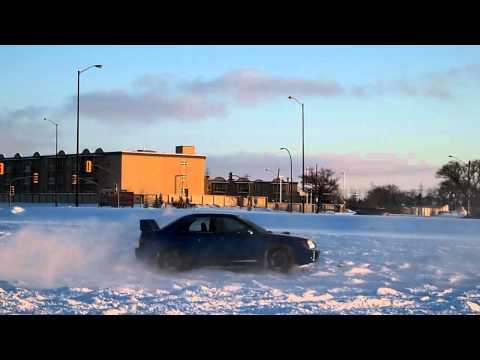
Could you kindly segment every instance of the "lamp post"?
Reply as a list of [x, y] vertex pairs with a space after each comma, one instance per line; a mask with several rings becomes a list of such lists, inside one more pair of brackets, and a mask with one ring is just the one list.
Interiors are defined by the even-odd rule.
[[470, 195], [471, 183], [471, 162], [469, 159], [468, 163], [452, 155], [450, 155], [447, 157], [455, 159], [460, 162], [467, 166], [467, 189], [466, 193], [467, 197], [467, 216], [470, 217], [471, 215]]
[[79, 184], [80, 186], [79, 177], [79, 111], [80, 89], [80, 74], [94, 67], [100, 69], [102, 68], [102, 65], [96, 64], [98, 65], [92, 65], [85, 68], [77, 71], [77, 130], [76, 139], [77, 137], [76, 150], [75, 171], [77, 180], [75, 186], [75, 204], [77, 208], [79, 205]]
[[[279, 197], [278, 199], [279, 203], [282, 203], [282, 183], [280, 175], [280, 168], [278, 168], [277, 174], [277, 178], [279, 182]], [[273, 171], [268, 168], [265, 168], [265, 171], [268, 172], [274, 173]]]
[[[305, 190], [304, 183], [305, 177], [304, 168], [305, 170], [304, 159], [304, 103], [302, 103], [296, 98], [292, 96], [289, 96], [288, 99], [292, 100], [301, 105], [302, 113], [302, 191], [304, 194]], [[304, 206], [304, 199], [302, 195], [302, 212], [304, 212], [305, 211]]]
[[284, 150], [288, 152], [290, 159], [290, 174], [291, 172], [290, 181], [290, 212], [294, 211], [293, 210], [292, 203], [292, 197], [293, 199], [292, 192], [292, 181], [293, 167], [291, 154], [288, 148], [283, 147], [279, 149], [282, 150]]
[[55, 205], [57, 208], [58, 204], [58, 189], [57, 184], [58, 176], [57, 178], [58, 164], [58, 124], [51, 120], [44, 117], [44, 121], [48, 121], [54, 125], [55, 125], [55, 170], [54, 174], [55, 180], [55, 196], [54, 194], [55, 201]]

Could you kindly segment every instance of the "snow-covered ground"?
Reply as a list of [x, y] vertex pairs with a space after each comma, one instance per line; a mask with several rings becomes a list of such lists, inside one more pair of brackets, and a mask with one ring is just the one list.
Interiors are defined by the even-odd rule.
[[353, 216], [294, 214], [260, 211], [231, 210], [273, 231], [288, 231], [315, 239], [322, 253], [319, 263], [288, 275], [204, 269], [174, 275], [165, 274], [136, 262], [133, 252], [139, 236], [138, 219], [154, 218], [162, 225], [191, 211], [223, 211], [219, 209], [124, 209], [85, 207], [79, 208], [23, 205], [13, 210], [0, 203], [0, 314], [71, 314], [405, 314], [480, 314], [480, 220], [441, 217], [425, 218], [402, 216]]

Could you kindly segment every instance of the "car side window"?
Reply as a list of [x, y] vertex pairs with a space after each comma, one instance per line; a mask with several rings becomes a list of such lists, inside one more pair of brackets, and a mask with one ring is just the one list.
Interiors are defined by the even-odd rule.
[[219, 232], [226, 233], [240, 233], [245, 232], [249, 229], [247, 225], [241, 222], [236, 219], [225, 217], [226, 218], [217, 219], [221, 221], [220, 222], [221, 226], [220, 227]]
[[195, 232], [210, 233], [214, 232], [213, 226], [213, 223], [210, 217], [198, 217], [193, 220], [190, 224], [188, 228], [188, 232]]

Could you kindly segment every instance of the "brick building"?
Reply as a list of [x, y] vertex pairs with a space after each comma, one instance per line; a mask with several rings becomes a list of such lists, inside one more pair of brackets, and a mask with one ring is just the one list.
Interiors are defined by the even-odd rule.
[[[280, 199], [280, 183], [278, 178], [276, 178], [271, 181], [266, 181], [259, 179], [253, 181], [248, 179], [247, 177], [239, 177], [234, 180], [231, 174], [227, 179], [220, 177], [210, 178], [206, 176], [206, 186], [205, 193], [212, 195], [245, 196], [266, 196], [270, 202], [278, 202]], [[282, 202], [290, 202], [290, 185], [288, 181], [282, 180]], [[300, 202], [300, 195], [297, 189], [298, 187], [298, 182], [292, 182], [292, 192], [293, 198], [292, 202]]]
[[[176, 146], [176, 153], [162, 153], [148, 150], [104, 152], [100, 147], [91, 153], [87, 148], [79, 156], [79, 190], [80, 194], [107, 192], [119, 189], [139, 194], [167, 194], [200, 195], [204, 194], [204, 177], [206, 156], [196, 155], [194, 146]], [[18, 153], [8, 159], [0, 154], [0, 188], [3, 194], [8, 193], [11, 185], [13, 185], [15, 194], [32, 194], [75, 193], [75, 162], [76, 154], [67, 154], [63, 151], [59, 151], [57, 158], [53, 155], [46, 155], [42, 156], [37, 152], [30, 156], [22, 156]]]

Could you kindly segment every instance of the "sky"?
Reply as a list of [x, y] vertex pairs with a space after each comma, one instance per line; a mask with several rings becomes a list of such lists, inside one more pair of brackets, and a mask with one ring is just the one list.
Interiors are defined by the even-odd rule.
[[23, 155], [55, 153], [54, 126], [42, 119], [46, 117], [59, 124], [59, 148], [69, 152], [75, 152], [77, 71], [93, 64], [103, 64], [103, 69], [94, 68], [82, 73], [80, 89], [81, 149], [132, 150], [145, 148], [172, 153], [176, 144], [195, 145], [198, 154], [207, 155], [207, 166], [210, 176], [227, 176], [228, 172], [264, 179], [272, 178], [266, 167], [289, 177], [290, 167], [288, 155], [281, 147], [288, 147], [292, 153], [295, 181], [301, 173], [301, 106], [287, 98], [290, 94], [305, 104], [305, 166], [331, 167], [341, 179], [344, 172], [348, 191], [365, 191], [372, 186], [394, 183], [405, 189], [433, 187], [438, 182], [434, 173], [452, 154], [464, 160], [477, 158], [475, 147], [480, 129], [477, 102], [480, 89], [480, 46], [203, 46], [97, 46], [0, 46], [0, 152], [11, 157], [18, 151]]

